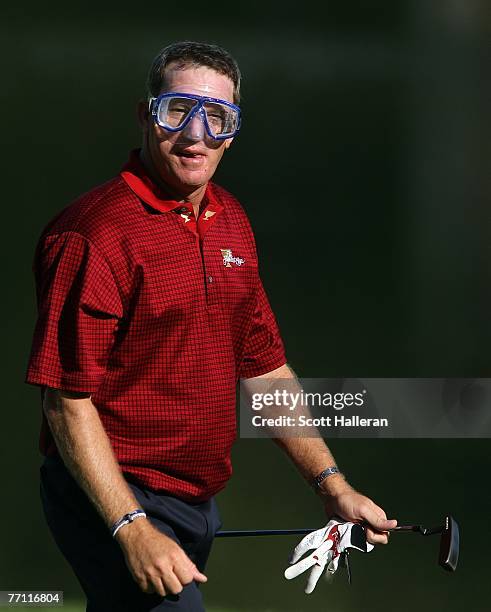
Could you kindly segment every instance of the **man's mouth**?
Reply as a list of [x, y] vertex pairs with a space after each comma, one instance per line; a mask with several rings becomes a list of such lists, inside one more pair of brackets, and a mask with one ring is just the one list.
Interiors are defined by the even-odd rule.
[[206, 155], [198, 152], [189, 151], [185, 150], [177, 151], [175, 153], [179, 160], [179, 162], [183, 168], [190, 170], [201, 170], [205, 167]]
[[205, 155], [200, 153], [193, 152], [187, 151], [177, 151], [176, 154], [177, 156], [186, 158], [191, 159], [201, 159], [205, 157]]

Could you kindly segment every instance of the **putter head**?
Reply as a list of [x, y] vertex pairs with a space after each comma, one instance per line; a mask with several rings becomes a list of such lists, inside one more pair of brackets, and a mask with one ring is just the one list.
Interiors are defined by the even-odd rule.
[[457, 523], [451, 515], [446, 515], [440, 542], [439, 565], [444, 569], [448, 571], [455, 571], [457, 567], [459, 555], [460, 538], [459, 537], [459, 528]]

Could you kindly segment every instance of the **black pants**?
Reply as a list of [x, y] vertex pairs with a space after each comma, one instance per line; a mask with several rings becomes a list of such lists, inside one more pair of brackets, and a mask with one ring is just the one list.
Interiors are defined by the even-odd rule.
[[[58, 547], [74, 571], [87, 597], [87, 612], [144, 612], [167, 610], [183, 612], [199, 612], [204, 610], [201, 594], [195, 582], [185, 586], [180, 595], [163, 597], [156, 594], [146, 594], [140, 589], [127, 568], [122, 550], [85, 494], [70, 474], [60, 458], [46, 458], [40, 469], [41, 475], [41, 498], [47, 522]], [[154, 493], [128, 483], [139, 503], [154, 526], [177, 542], [200, 570], [204, 570], [215, 533], [222, 526], [214, 499], [202, 503], [190, 504], [172, 496]], [[123, 528], [131, 529], [130, 525]]]

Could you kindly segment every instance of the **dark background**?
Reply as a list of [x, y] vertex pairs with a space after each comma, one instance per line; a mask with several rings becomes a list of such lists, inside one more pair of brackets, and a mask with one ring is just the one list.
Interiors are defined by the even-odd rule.
[[[241, 199], [255, 228], [263, 279], [282, 331], [291, 364], [302, 377], [490, 376], [490, 140], [490, 9], [486, 0], [335, 2], [232, 3], [222, 1], [184, 5], [106, 3], [75, 5], [60, 2], [15, 4], [1, 11], [3, 175], [3, 315], [2, 522], [0, 556], [0, 589], [56, 589], [75, 599], [81, 592], [46, 529], [39, 502], [37, 437], [40, 418], [39, 391], [22, 383], [35, 319], [34, 285], [30, 268], [35, 244], [44, 224], [75, 197], [115, 174], [140, 138], [134, 112], [150, 62], [161, 46], [176, 40], [191, 39], [220, 43], [236, 55], [243, 72], [243, 128], [214, 179]], [[209, 566], [205, 600], [229, 610], [321, 611], [489, 610], [489, 475], [491, 464], [489, 440], [335, 440], [330, 447], [351, 482], [402, 521], [435, 523], [450, 511], [463, 529], [459, 572], [450, 576], [436, 566], [438, 542], [400, 533], [369, 556], [353, 555], [354, 584], [350, 589], [340, 574], [330, 587], [322, 582], [311, 597], [303, 594], [303, 579], [286, 583], [282, 575], [289, 552], [299, 538], [217, 541]], [[269, 441], [239, 440], [235, 449], [235, 476], [219, 500], [227, 528], [320, 526], [325, 522], [320, 504], [283, 455]]]

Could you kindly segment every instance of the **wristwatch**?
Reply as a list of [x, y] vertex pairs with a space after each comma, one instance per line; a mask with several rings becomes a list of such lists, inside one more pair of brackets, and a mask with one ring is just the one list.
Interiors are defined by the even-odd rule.
[[341, 473], [337, 466], [331, 466], [322, 471], [321, 473], [316, 476], [313, 482], [313, 486], [316, 488], [320, 488], [320, 484], [327, 478], [332, 475], [337, 473]]

